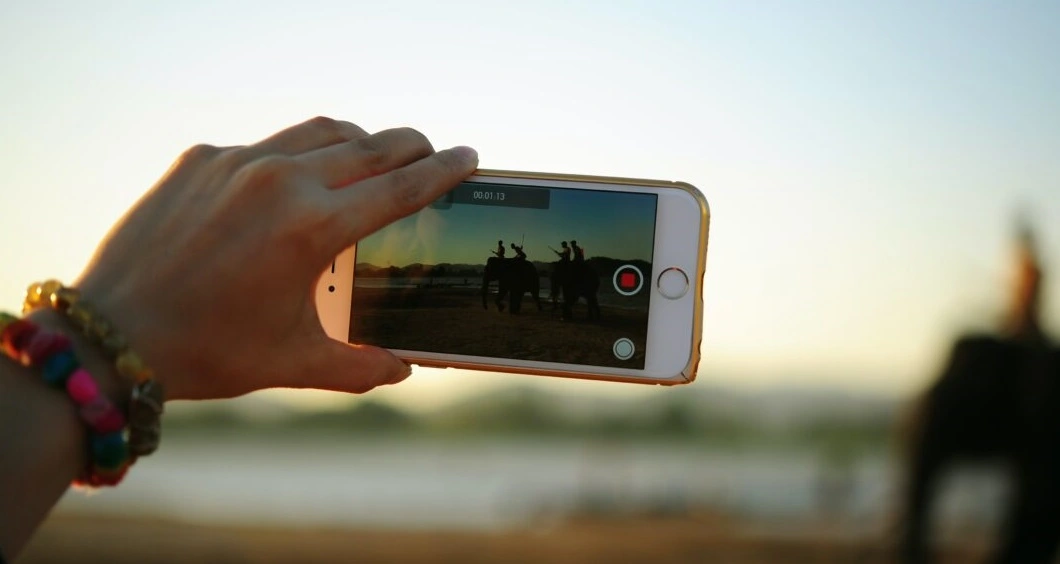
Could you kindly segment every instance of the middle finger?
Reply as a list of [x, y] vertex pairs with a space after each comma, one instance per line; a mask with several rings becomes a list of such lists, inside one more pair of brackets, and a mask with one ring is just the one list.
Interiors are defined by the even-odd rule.
[[368, 136], [367, 132], [358, 126], [352, 123], [324, 117], [317, 117], [281, 131], [249, 147], [250, 151], [260, 155], [279, 154], [294, 156], [338, 143], [346, 142], [350, 140]]
[[417, 161], [434, 153], [434, 149], [429, 141], [422, 133], [410, 128], [397, 128], [383, 131], [343, 143], [339, 143], [302, 154], [296, 157], [329, 188], [337, 188], [350, 185], [361, 180], [382, 174]]

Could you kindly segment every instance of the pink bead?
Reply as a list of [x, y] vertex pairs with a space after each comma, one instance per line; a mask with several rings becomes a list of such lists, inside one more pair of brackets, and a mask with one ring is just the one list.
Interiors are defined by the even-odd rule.
[[125, 427], [125, 418], [115, 407], [111, 406], [105, 414], [98, 418], [91, 424], [94, 431], [99, 434], [104, 434], [119, 431]]
[[63, 334], [41, 330], [34, 334], [24, 348], [21, 359], [23, 363], [32, 366], [37, 366], [41, 364], [49, 357], [59, 351], [64, 350], [70, 347], [69, 339]]
[[96, 422], [105, 416], [112, 408], [111, 404], [107, 398], [101, 395], [97, 395], [88, 402], [80, 406], [79, 410], [82, 420], [86, 422], [89, 426], [94, 426]]
[[71, 374], [66, 383], [68, 393], [73, 400], [79, 405], [83, 405], [87, 404], [99, 396], [99, 391], [95, 382], [88, 371], [83, 368], [79, 368]]

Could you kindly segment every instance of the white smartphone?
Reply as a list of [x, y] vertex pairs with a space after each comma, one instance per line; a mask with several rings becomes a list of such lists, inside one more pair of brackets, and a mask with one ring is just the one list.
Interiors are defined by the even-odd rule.
[[702, 326], [702, 294], [710, 211], [704, 196], [693, 186], [676, 182], [503, 171], [479, 170], [454, 190], [421, 211], [385, 227], [341, 254], [322, 276], [315, 294], [322, 324], [331, 338], [385, 347], [413, 365], [674, 385], [693, 381], [697, 372]]

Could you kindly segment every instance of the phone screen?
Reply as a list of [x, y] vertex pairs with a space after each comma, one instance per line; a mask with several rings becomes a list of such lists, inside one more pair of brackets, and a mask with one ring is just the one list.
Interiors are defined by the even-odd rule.
[[647, 343], [657, 199], [656, 194], [466, 182], [426, 208], [384, 228], [356, 244], [349, 341], [393, 349], [572, 364], [644, 369]]

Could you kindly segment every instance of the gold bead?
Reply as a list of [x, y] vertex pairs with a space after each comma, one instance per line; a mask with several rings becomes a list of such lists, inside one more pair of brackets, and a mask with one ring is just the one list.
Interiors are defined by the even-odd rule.
[[61, 282], [51, 279], [40, 285], [40, 290], [39, 294], [42, 305], [45, 303], [50, 303], [52, 295], [54, 295], [56, 291], [60, 290], [62, 286]]
[[101, 344], [105, 352], [112, 358], [116, 358], [127, 349], [127, 342], [123, 336], [117, 333], [111, 333], [103, 338]]
[[127, 350], [118, 356], [116, 363], [116, 367], [120, 375], [136, 382], [143, 382], [153, 378], [153, 372], [145, 366], [143, 362], [137, 354]]
[[94, 316], [91, 308], [87, 302], [79, 302], [71, 305], [67, 313], [70, 320], [75, 327], [80, 330], [85, 331], [90, 325]]
[[42, 287], [41, 283], [33, 283], [27, 288], [23, 306], [23, 311], [24, 313], [32, 310], [39, 306]]
[[63, 287], [51, 295], [51, 303], [52, 307], [64, 312], [72, 305], [78, 302], [80, 295], [77, 290], [70, 288]]
[[108, 320], [99, 316], [97, 316], [92, 319], [90, 324], [86, 331], [89, 337], [101, 344], [105, 338], [111, 334], [113, 330], [112, 326]]

